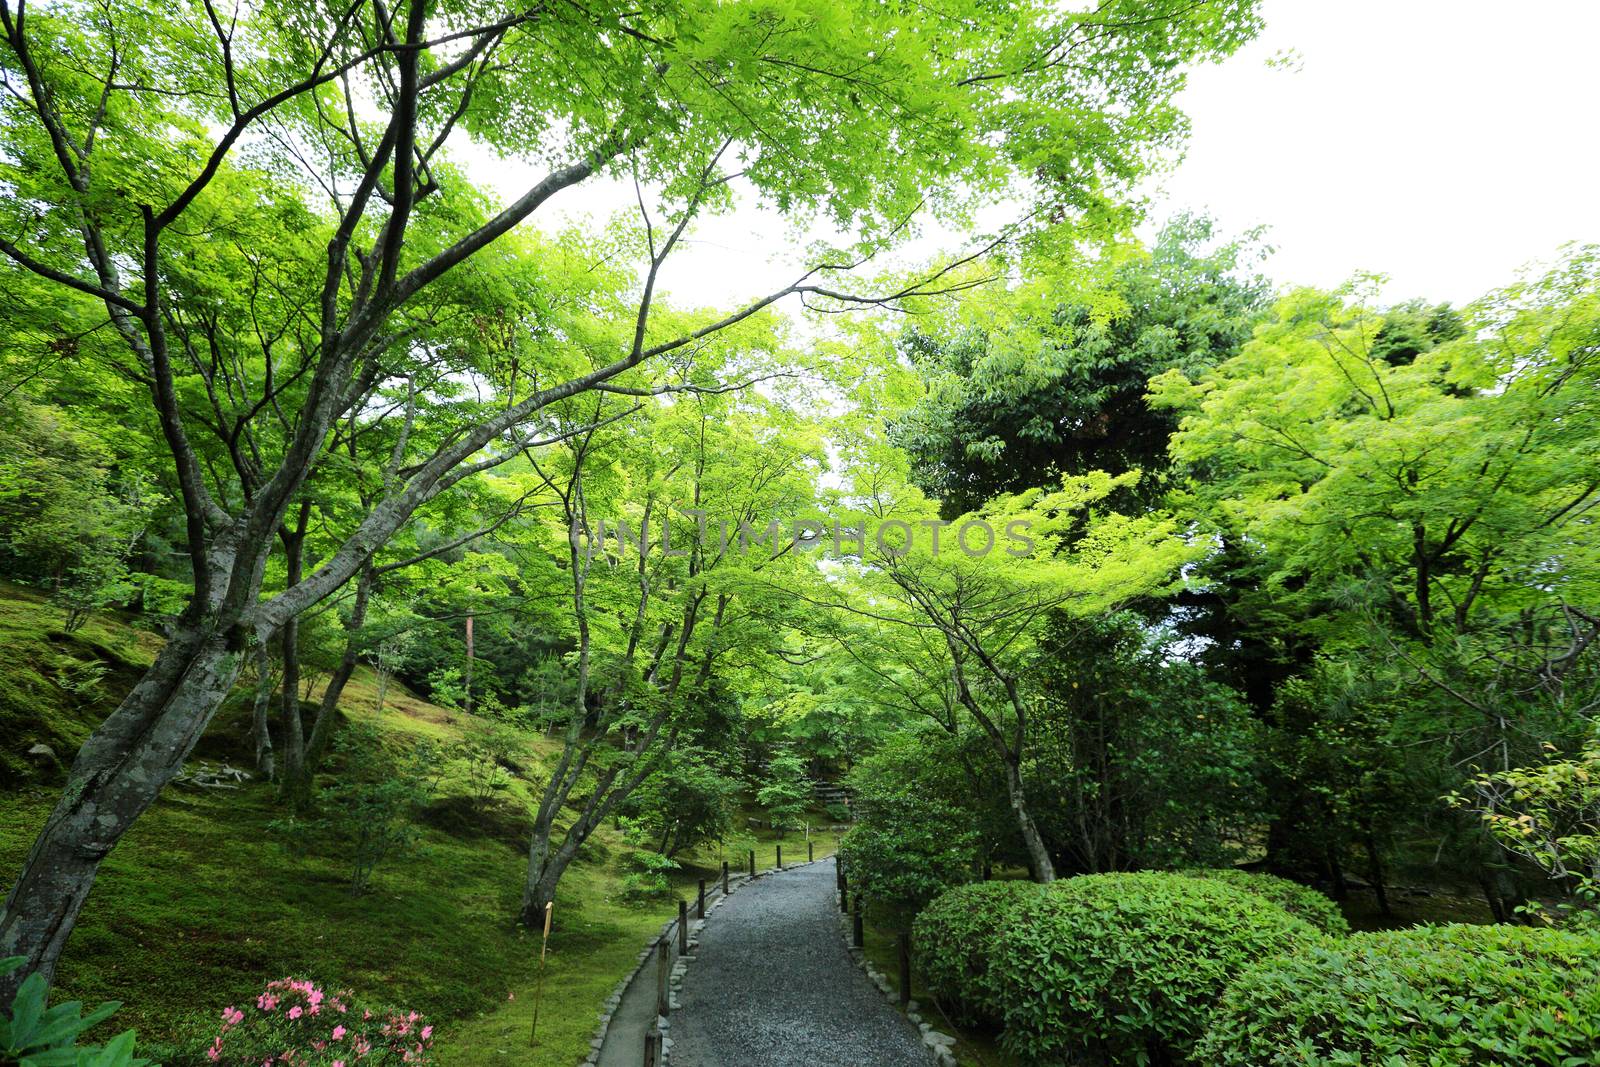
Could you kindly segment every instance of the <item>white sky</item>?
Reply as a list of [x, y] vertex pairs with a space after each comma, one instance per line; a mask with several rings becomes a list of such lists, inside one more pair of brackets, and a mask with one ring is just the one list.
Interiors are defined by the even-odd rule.
[[[1276, 252], [1266, 270], [1279, 283], [1334, 285], [1360, 268], [1390, 275], [1389, 297], [1469, 300], [1512, 279], [1521, 264], [1550, 257], [1567, 240], [1600, 241], [1599, 0], [1266, 0], [1267, 29], [1256, 42], [1219, 67], [1197, 70], [1181, 100], [1194, 125], [1186, 157], [1164, 182], [1170, 204], [1206, 208], [1231, 231], [1267, 223]], [[1267, 58], [1290, 48], [1299, 54], [1299, 71], [1269, 69]]]
[[[1524, 263], [1549, 258], [1568, 240], [1600, 241], [1600, 96], [1595, 76], [1600, 35], [1600, 0], [1264, 0], [1267, 28], [1257, 41], [1220, 66], [1197, 69], [1180, 100], [1194, 127], [1183, 161], [1146, 188], [1154, 198], [1147, 237], [1159, 220], [1183, 208], [1207, 211], [1227, 234], [1264, 224], [1276, 252], [1264, 268], [1278, 284], [1336, 285], [1360, 269], [1390, 276], [1387, 298], [1467, 301], [1513, 279]], [[791, 281], [800, 261], [783, 221], [752, 206], [698, 225], [686, 249], [670, 262], [663, 289], [680, 301], [725, 308]], [[590, 212], [598, 220], [633, 203], [632, 186], [600, 184], [565, 193], [550, 204], [560, 217]], [[506, 196], [516, 195], [541, 175], [519, 164], [476, 155], [468, 166]], [[1269, 66], [1269, 58], [1293, 51], [1290, 70]]]

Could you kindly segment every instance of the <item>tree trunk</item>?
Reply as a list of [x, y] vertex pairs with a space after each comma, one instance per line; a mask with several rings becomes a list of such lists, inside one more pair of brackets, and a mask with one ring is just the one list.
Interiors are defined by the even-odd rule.
[[577, 825], [570, 830], [560, 847], [552, 850], [550, 841], [552, 828], [548, 823], [539, 823], [532, 836], [526, 880], [519, 915], [519, 922], [531, 930], [542, 924], [546, 904], [553, 901], [558, 883], [577, 851], [585, 834], [580, 834]]
[[1028, 810], [1019, 767], [1012, 759], [1007, 758], [1005, 762], [1009, 802], [1016, 818], [1028, 857], [1034, 880], [1041, 883], [1052, 883], [1056, 877], [1054, 866], [1048, 850]]
[[345, 622], [346, 640], [340, 663], [330, 677], [323, 693], [310, 731], [300, 755], [297, 779], [290, 785], [297, 805], [309, 802], [314, 777], [320, 766], [330, 740], [338, 702], [357, 665], [360, 632], [365, 622], [373, 579], [373, 568], [369, 563], [362, 571], [357, 583], [351, 614]]
[[1502, 901], [1496, 892], [1493, 883], [1487, 874], [1480, 871], [1478, 878], [1478, 883], [1490, 910], [1493, 920], [1497, 923], [1509, 922], [1512, 918], [1507, 912]]
[[240, 673], [244, 641], [235, 628], [188, 622], [173, 634], [146, 675], [81, 748], [71, 768], [68, 785], [35, 842], [0, 915], [0, 956], [23, 955], [25, 964], [0, 979], [0, 1003], [10, 1003], [23, 978], [38, 972], [49, 981], [100, 865], [124, 833], [178, 771]]
[[[298, 616], [292, 616], [281, 627], [283, 671], [281, 683], [281, 740], [284, 758], [280, 783], [280, 797], [297, 809], [306, 798], [302, 790], [305, 777], [305, 738], [300, 705], [300, 664], [298, 652]], [[280, 534], [286, 558], [286, 587], [292, 588], [302, 580], [304, 538], [309, 516], [309, 503], [301, 503], [297, 526], [294, 531]]]
[[273, 685], [269, 650], [266, 641], [259, 641], [256, 654], [258, 679], [252, 717], [252, 730], [255, 748], [255, 765], [258, 773], [266, 780], [271, 781], [275, 773], [275, 763], [268, 721]]
[[1386, 919], [1393, 918], [1390, 902], [1388, 897], [1381, 857], [1374, 835], [1370, 831], [1364, 835], [1364, 843], [1369, 862], [1369, 876], [1373, 886], [1380, 913]]
[[1349, 889], [1340, 858], [1334, 846], [1326, 846], [1325, 851], [1325, 857], [1329, 877], [1332, 883], [1331, 897], [1337, 901], [1343, 901], [1348, 898]]
[[299, 695], [298, 623], [292, 619], [282, 627], [283, 667], [280, 696], [280, 737], [283, 754], [283, 762], [280, 783], [280, 796], [292, 803], [297, 801], [296, 788], [303, 778], [305, 742]]

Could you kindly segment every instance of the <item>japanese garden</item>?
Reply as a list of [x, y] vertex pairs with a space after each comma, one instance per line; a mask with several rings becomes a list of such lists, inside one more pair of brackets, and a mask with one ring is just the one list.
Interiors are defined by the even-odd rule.
[[[2, 0], [0, 26], [0, 1065], [24, 1067], [1016, 1065], [1600, 1065], [1600, 210], [1583, 188], [1592, 100], [1558, 93], [1599, 21], [1584, 4], [1444, 5], [1333, 34], [1338, 7], [1276, 0], [668, 0]], [[1510, 102], [1480, 116], [1431, 78]], [[1497, 38], [1525, 19], [1548, 55]], [[1385, 39], [1419, 70], [1384, 67]], [[1315, 86], [1338, 126], [1306, 113]]]

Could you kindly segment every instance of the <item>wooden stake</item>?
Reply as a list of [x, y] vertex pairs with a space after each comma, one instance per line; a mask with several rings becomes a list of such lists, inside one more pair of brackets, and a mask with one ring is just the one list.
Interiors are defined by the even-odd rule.
[[910, 935], [906, 932], [900, 932], [898, 936], [898, 955], [900, 984], [899, 995], [900, 1006], [904, 1009], [908, 1004], [911, 998], [911, 956]]
[[473, 707], [472, 693], [473, 683], [474, 648], [473, 616], [468, 614], [465, 621], [466, 670], [465, 675], [465, 710], [468, 715], [472, 715]]
[[670, 958], [670, 946], [667, 938], [663, 936], [658, 939], [657, 948], [657, 1016], [666, 1017], [670, 1011], [669, 982]]
[[542, 995], [542, 984], [552, 917], [553, 901], [548, 901], [545, 908], [540, 959], [536, 984], [536, 991], [530, 1033], [530, 1048], [535, 1048], [538, 1017]]

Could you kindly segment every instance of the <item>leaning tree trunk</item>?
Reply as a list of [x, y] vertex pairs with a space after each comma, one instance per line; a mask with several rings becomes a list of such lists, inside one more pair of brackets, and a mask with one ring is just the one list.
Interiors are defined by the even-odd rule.
[[82, 746], [70, 770], [68, 784], [32, 848], [0, 914], [0, 957], [22, 955], [27, 962], [0, 979], [0, 1003], [10, 1003], [23, 978], [37, 972], [49, 981], [78, 914], [90, 892], [100, 863], [179, 769], [241, 671], [245, 639], [235, 626], [218, 627], [205, 622], [181, 624], [137, 686]]
[[1028, 809], [1019, 767], [1009, 756], [1005, 761], [1008, 799], [1018, 826], [1028, 857], [1034, 880], [1041, 883], [1052, 883], [1056, 877], [1054, 866], [1048, 850]]
[[[519, 922], [529, 929], [541, 928], [546, 905], [553, 902], [558, 883], [570, 861], [571, 855], [563, 856], [568, 850], [564, 847], [551, 849], [551, 827], [546, 824], [535, 827], [530, 846], [529, 862], [519, 914]], [[577, 852], [575, 846], [570, 853]]]

